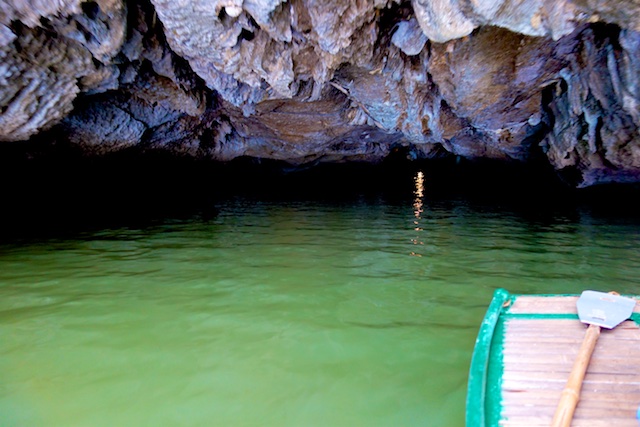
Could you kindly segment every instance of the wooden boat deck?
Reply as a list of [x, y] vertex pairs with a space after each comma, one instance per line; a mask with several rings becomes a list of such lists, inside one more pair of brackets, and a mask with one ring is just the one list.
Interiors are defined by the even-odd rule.
[[[476, 425], [522, 427], [549, 426], [586, 331], [586, 326], [578, 320], [576, 306], [577, 296], [510, 296], [504, 302], [491, 339], [489, 359], [486, 366], [486, 395], [482, 402], [485, 412]], [[621, 324], [612, 330], [603, 329], [593, 354], [582, 388], [581, 397], [572, 422], [572, 427], [589, 426], [639, 427], [636, 413], [640, 404], [640, 328], [636, 322], [640, 319], [640, 305], [637, 304], [632, 319]], [[472, 396], [468, 401], [468, 406], [474, 402]]]

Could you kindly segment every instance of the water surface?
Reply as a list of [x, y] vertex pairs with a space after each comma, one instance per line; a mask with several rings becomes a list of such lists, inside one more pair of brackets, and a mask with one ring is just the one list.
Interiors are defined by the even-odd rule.
[[358, 197], [336, 201], [305, 199], [273, 200], [257, 197], [230, 197], [217, 203], [217, 215], [165, 218], [143, 226], [125, 225], [45, 238], [7, 239], [0, 246], [0, 425], [13, 426], [463, 426], [467, 373], [477, 329], [495, 288], [503, 287], [513, 292], [576, 293], [587, 288], [640, 293], [640, 222], [633, 218], [604, 217], [578, 207], [566, 210], [543, 209], [543, 214], [457, 199], [431, 199], [423, 190], [420, 174], [408, 185], [415, 186], [410, 198]]

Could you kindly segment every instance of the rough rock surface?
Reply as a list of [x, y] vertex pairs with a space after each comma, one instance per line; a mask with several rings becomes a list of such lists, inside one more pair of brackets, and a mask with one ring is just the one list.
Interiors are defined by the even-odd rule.
[[379, 161], [400, 147], [411, 158], [454, 156], [528, 162], [544, 158], [576, 187], [602, 183], [640, 181], [640, 25], [640, 5], [636, 1], [546, 0], [134, 0], [7, 0], [0, 3], [0, 141], [44, 140], [80, 148], [87, 153], [107, 153], [123, 150], [162, 150], [181, 155], [225, 161], [244, 156], [282, 160], [299, 166], [318, 162]]

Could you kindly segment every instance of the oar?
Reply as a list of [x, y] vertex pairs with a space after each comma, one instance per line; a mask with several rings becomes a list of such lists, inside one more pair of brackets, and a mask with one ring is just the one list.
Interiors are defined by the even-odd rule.
[[551, 427], [566, 427], [570, 426], [575, 409], [578, 403], [583, 380], [592, 354], [602, 327], [612, 329], [630, 317], [636, 304], [634, 299], [622, 297], [617, 294], [592, 291], [584, 291], [577, 302], [577, 308], [580, 321], [589, 325], [565, 387], [563, 391]]

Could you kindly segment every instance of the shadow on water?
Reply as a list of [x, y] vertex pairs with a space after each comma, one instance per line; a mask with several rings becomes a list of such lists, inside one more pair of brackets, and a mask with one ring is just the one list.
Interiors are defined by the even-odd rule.
[[369, 203], [407, 206], [415, 197], [415, 176], [421, 171], [424, 182], [424, 200], [429, 204], [451, 209], [462, 206], [467, 209], [516, 215], [527, 221], [543, 224], [561, 217], [568, 221], [578, 220], [585, 215], [605, 221], [638, 222], [640, 209], [632, 202], [640, 192], [639, 186], [609, 186], [578, 191], [567, 188], [552, 172], [538, 167], [504, 163], [456, 161], [451, 159], [411, 162], [393, 159], [378, 165], [358, 164], [322, 164], [311, 167], [293, 167], [280, 162], [243, 158], [225, 164], [154, 154], [141, 156], [119, 155], [89, 158], [76, 156], [30, 160], [10, 155], [3, 158], [1, 175], [4, 187], [0, 217], [0, 239], [61, 237], [78, 232], [115, 227], [145, 228], [169, 220], [210, 220], [216, 217], [220, 202], [235, 197], [281, 203], [296, 201], [338, 204]]

